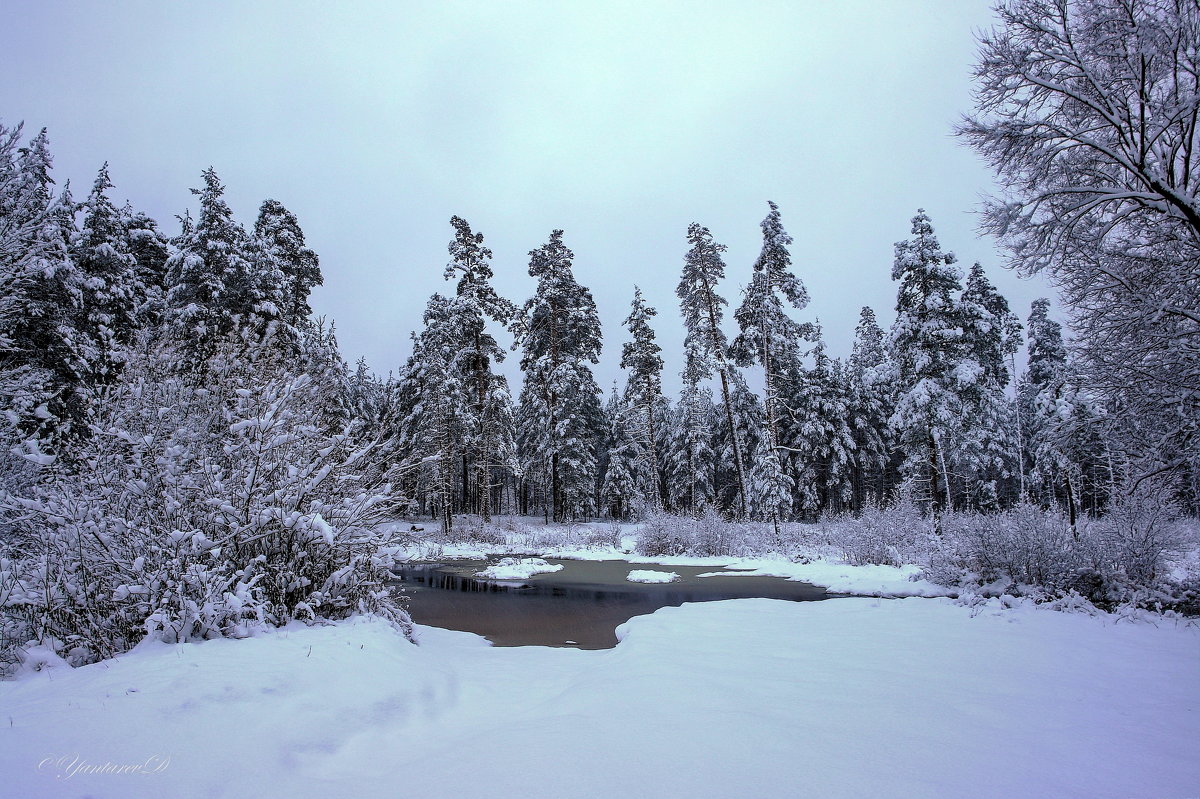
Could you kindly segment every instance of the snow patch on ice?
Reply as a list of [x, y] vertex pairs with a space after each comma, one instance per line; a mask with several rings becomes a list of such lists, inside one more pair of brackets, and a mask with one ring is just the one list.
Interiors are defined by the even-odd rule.
[[631, 582], [638, 583], [658, 584], [674, 582], [680, 579], [680, 574], [673, 572], [669, 572], [657, 570], [631, 570], [626, 579]]
[[500, 580], [520, 580], [527, 579], [535, 574], [556, 572], [563, 569], [563, 564], [551, 564], [541, 558], [514, 558], [508, 557], [502, 559], [496, 564], [476, 573], [477, 577]]

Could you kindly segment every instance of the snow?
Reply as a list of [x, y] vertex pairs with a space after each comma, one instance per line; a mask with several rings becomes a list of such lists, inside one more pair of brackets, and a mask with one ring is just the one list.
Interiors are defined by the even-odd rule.
[[477, 577], [499, 580], [524, 580], [536, 574], [556, 572], [564, 568], [562, 564], [550, 564], [541, 558], [515, 558], [507, 557], [502, 559], [496, 564], [476, 573]]
[[674, 582], [680, 579], [680, 574], [673, 572], [668, 572], [657, 570], [631, 570], [627, 577], [627, 581], [638, 583], [649, 583], [653, 584]]
[[663, 796], [734, 797], [765, 795], [840, 797], [1180, 797], [1194, 795], [1200, 782], [1200, 629], [1163, 619], [1154, 624], [1048, 611], [1031, 605], [963, 607], [944, 599], [849, 599], [802, 603], [755, 599], [668, 607], [621, 625], [616, 649], [595, 651], [534, 647], [492, 648], [475, 635], [421, 627], [419, 648], [380, 621], [363, 617], [323, 628], [296, 625], [255, 638], [181, 645], [147, 644], [112, 660], [76, 669], [53, 667], [0, 684], [0, 766], [6, 795], [49, 797], [296, 797], [428, 795], [473, 788], [496, 797], [526, 796], [532, 789], [557, 797]]
[[727, 565], [738, 571], [703, 573], [700, 577], [770, 576], [805, 582], [824, 587], [831, 593], [855, 596], [866, 596], [890, 598], [911, 597], [939, 597], [952, 596], [955, 592], [943, 586], [918, 578], [922, 569], [913, 565], [898, 567], [883, 565], [851, 565], [819, 559], [804, 563], [793, 563], [789, 561], [745, 558], [729, 561]]

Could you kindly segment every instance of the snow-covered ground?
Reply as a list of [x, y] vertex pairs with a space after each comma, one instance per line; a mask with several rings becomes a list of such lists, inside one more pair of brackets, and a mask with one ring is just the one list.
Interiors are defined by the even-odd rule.
[[803, 603], [739, 599], [666, 608], [624, 624], [616, 649], [595, 651], [537, 647], [493, 648], [474, 635], [420, 627], [421, 647], [412, 645], [380, 621], [361, 619], [325, 627], [294, 626], [259, 638], [180, 645], [148, 644], [112, 660], [73, 670], [53, 668], [0, 684], [0, 794], [16, 797], [374, 797], [438, 795], [463, 791], [495, 797], [748, 796], [878, 797], [1183, 797], [1196, 795], [1200, 777], [1200, 629], [1166, 620], [1155, 624], [992, 604], [970, 609], [943, 599], [858, 599]]

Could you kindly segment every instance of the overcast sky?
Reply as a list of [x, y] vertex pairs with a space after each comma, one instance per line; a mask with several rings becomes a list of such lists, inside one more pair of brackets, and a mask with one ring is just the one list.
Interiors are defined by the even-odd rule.
[[218, 170], [234, 213], [249, 227], [263, 198], [274, 197], [293, 210], [320, 259], [326, 283], [313, 294], [314, 309], [336, 320], [344, 353], [351, 364], [361, 355], [381, 374], [401, 366], [428, 295], [448, 289], [442, 278], [452, 214], [465, 217], [494, 251], [497, 290], [521, 304], [532, 289], [527, 254], [559, 227], [576, 255], [576, 278], [594, 291], [605, 331], [605, 351], [596, 375], [606, 390], [614, 378], [634, 283], [657, 308], [670, 389], [677, 389], [682, 333], [674, 294], [691, 221], [701, 222], [729, 247], [726, 295], [734, 308], [761, 244], [759, 223], [774, 200], [794, 241], [793, 261], [813, 300], [796, 318], [821, 320], [834, 355], [847, 355], [861, 305], [873, 305], [886, 326], [894, 315], [893, 243], [907, 237], [917, 207], [928, 210], [944, 248], [956, 251], [964, 267], [979, 259], [1023, 318], [1031, 299], [1052, 293], [1045, 283], [1022, 281], [1006, 271], [992, 242], [977, 237], [973, 210], [992, 182], [984, 165], [950, 134], [958, 115], [969, 110], [975, 30], [992, 25], [988, 3], [983, 0], [808, 0], [739, 3], [593, 2], [266, 3], [66, 2], [7, 0], [0, 30], [0, 121], [49, 128], [57, 181], [71, 179], [77, 197], [86, 193], [101, 162], [109, 161], [118, 204], [126, 199], [176, 233], [175, 214], [196, 206], [189, 192], [209, 164]]

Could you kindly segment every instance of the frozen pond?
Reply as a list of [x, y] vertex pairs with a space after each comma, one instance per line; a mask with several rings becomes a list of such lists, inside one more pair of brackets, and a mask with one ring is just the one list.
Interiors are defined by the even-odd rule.
[[[538, 574], [523, 580], [501, 581], [479, 578], [473, 575], [493, 563], [479, 560], [399, 564], [394, 570], [410, 599], [409, 609], [415, 623], [485, 635], [496, 646], [540, 645], [591, 649], [610, 648], [616, 644], [615, 628], [636, 615], [648, 614], [664, 606], [677, 606], [683, 603], [757, 597], [801, 601], [821, 600], [831, 596], [821, 587], [780, 578], [742, 575], [703, 577], [697, 575], [716, 572], [738, 575], [736, 571], [708, 566], [693, 567], [634, 564], [622, 560], [590, 561], [547, 559], [550, 564], [564, 566], [560, 571]], [[633, 583], [626, 579], [632, 570], [674, 572], [680, 579], [667, 583]]]

